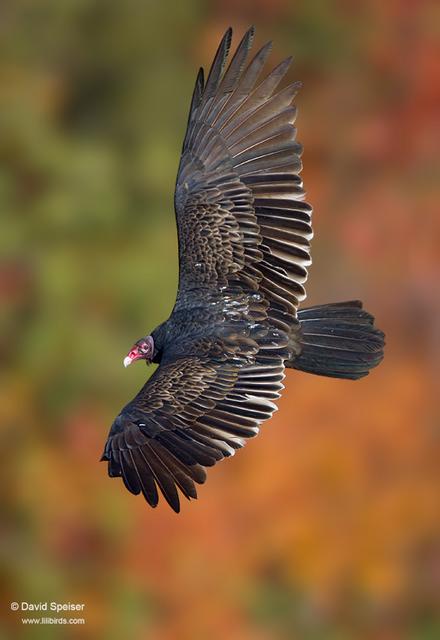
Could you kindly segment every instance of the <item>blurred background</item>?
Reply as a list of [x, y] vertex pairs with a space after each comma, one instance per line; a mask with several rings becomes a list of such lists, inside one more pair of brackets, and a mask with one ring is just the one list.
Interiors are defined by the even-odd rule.
[[[1, 431], [1, 638], [149, 638], [161, 640], [359, 640], [440, 639], [440, 432], [437, 382], [440, 371], [438, 166], [439, 6], [433, 1], [262, 0], [168, 1], [19, 0], [0, 4], [0, 261]], [[299, 140], [305, 145], [303, 178], [316, 216], [308, 303], [361, 298], [387, 334], [386, 359], [372, 375], [356, 383], [319, 378], [291, 371], [278, 414], [238, 456], [211, 469], [197, 501], [184, 504], [179, 517], [161, 503], [155, 511], [125, 490], [121, 481], [108, 479], [106, 465], [98, 462], [113, 417], [143, 383], [148, 370], [141, 363], [125, 371], [121, 361], [133, 342], [166, 318], [173, 305], [177, 279], [177, 248], [173, 209], [173, 188], [195, 75], [200, 64], [208, 67], [224, 29], [234, 27], [234, 45], [252, 22], [257, 28], [255, 50], [268, 39], [275, 41], [270, 66], [292, 53], [296, 58], [288, 79], [305, 81], [297, 101]], [[8, 606], [11, 601], [85, 602], [85, 626], [25, 628]]]

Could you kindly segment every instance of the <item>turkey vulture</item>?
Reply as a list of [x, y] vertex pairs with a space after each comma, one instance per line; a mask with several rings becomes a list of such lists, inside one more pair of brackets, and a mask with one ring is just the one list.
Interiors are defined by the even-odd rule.
[[179, 245], [179, 284], [175, 305], [170, 317], [147, 336], [137, 341], [124, 360], [124, 366], [141, 359], [160, 365], [132, 401], [125, 406], [112, 424], [102, 459], [108, 462], [108, 475], [121, 477], [129, 492], [142, 495], [153, 508], [157, 505], [160, 491], [174, 511], [180, 511], [179, 490], [188, 499], [197, 497], [195, 483], [205, 482], [205, 468], [229, 456], [258, 433], [260, 424], [272, 416], [281, 393], [285, 367], [336, 378], [359, 379], [383, 359], [384, 334], [374, 326], [374, 319], [357, 300], [297, 309], [306, 296], [304, 286], [310, 261], [311, 207], [305, 200], [300, 176], [302, 147], [296, 140], [294, 98], [301, 84], [296, 82], [278, 90], [278, 85], [287, 72], [291, 59], [284, 60], [260, 81], [261, 72], [272, 45], [268, 43], [247, 63], [255, 29], [247, 30], [225, 71], [233, 30], [226, 30], [205, 82], [203, 68], [197, 75], [175, 188], [175, 208]]

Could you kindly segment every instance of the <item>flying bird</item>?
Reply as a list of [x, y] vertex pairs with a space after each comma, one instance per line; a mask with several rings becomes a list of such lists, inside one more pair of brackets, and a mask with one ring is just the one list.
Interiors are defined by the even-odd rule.
[[286, 59], [260, 80], [272, 43], [265, 44], [248, 63], [255, 28], [249, 28], [226, 67], [233, 30], [226, 30], [205, 82], [203, 68], [198, 73], [192, 98], [175, 189], [175, 209], [179, 247], [179, 283], [175, 305], [170, 317], [132, 347], [124, 361], [125, 367], [138, 359], [160, 365], [136, 396], [125, 406], [112, 424], [102, 458], [108, 465], [109, 477], [120, 477], [131, 494], [142, 494], [151, 507], [157, 506], [160, 492], [174, 511], [180, 512], [179, 492], [189, 499], [197, 498], [196, 485], [205, 482], [206, 468], [234, 454], [276, 410], [286, 367], [318, 375], [355, 380], [367, 375], [383, 358], [384, 334], [374, 326], [374, 317], [363, 309], [361, 301], [348, 301], [298, 309], [306, 296], [305, 289], [310, 253], [312, 207], [306, 202], [300, 175], [302, 146], [296, 140], [294, 97], [301, 85], [298, 81], [279, 90], [292, 58]]

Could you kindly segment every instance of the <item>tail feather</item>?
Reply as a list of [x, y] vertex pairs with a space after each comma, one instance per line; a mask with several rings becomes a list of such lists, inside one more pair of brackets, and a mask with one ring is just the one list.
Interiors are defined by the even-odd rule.
[[367, 375], [371, 369], [377, 366], [383, 358], [384, 340], [384, 333], [374, 326], [374, 317], [363, 309], [361, 301], [349, 301], [309, 307], [297, 312], [301, 328], [300, 337], [300, 352], [287, 366], [314, 374], [338, 378], [357, 379]]

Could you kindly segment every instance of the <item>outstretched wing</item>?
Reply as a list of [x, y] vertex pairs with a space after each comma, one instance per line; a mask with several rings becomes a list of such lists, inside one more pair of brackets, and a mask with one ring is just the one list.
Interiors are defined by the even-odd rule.
[[206, 292], [241, 288], [258, 290], [268, 302], [268, 319], [281, 328], [288, 331], [295, 321], [297, 304], [306, 297], [304, 287], [310, 262], [309, 243], [312, 236], [310, 205], [304, 202], [304, 193], [300, 177], [302, 148], [296, 141], [295, 117], [297, 109], [291, 104], [300, 84], [294, 83], [277, 92], [277, 86], [287, 72], [291, 59], [283, 60], [262, 82], [257, 81], [272, 45], [267, 43], [246, 66], [254, 32], [252, 27], [243, 37], [226, 71], [224, 70], [231, 42], [232, 30], [228, 30], [222, 40], [205, 84], [202, 68], [198, 75], [193, 95], [176, 186], [175, 205], [179, 239], [180, 278], [176, 309], [193, 305], [196, 298], [206, 296]]
[[152, 507], [157, 506], [160, 490], [175, 512], [181, 510], [177, 488], [189, 499], [198, 497], [194, 483], [203, 483], [205, 479], [205, 468], [234, 453], [247, 439], [256, 435], [261, 422], [271, 416], [276, 407], [273, 401], [278, 398], [281, 390], [286, 352], [277, 330], [260, 331], [258, 343], [250, 338], [240, 346], [233, 346], [233, 339], [228, 344], [217, 341], [194, 345], [194, 355], [182, 356], [161, 364], [133, 401], [128, 404], [116, 419], [110, 431], [102, 459], [108, 461], [109, 476], [121, 476], [127, 489], [134, 494], [142, 493]]

